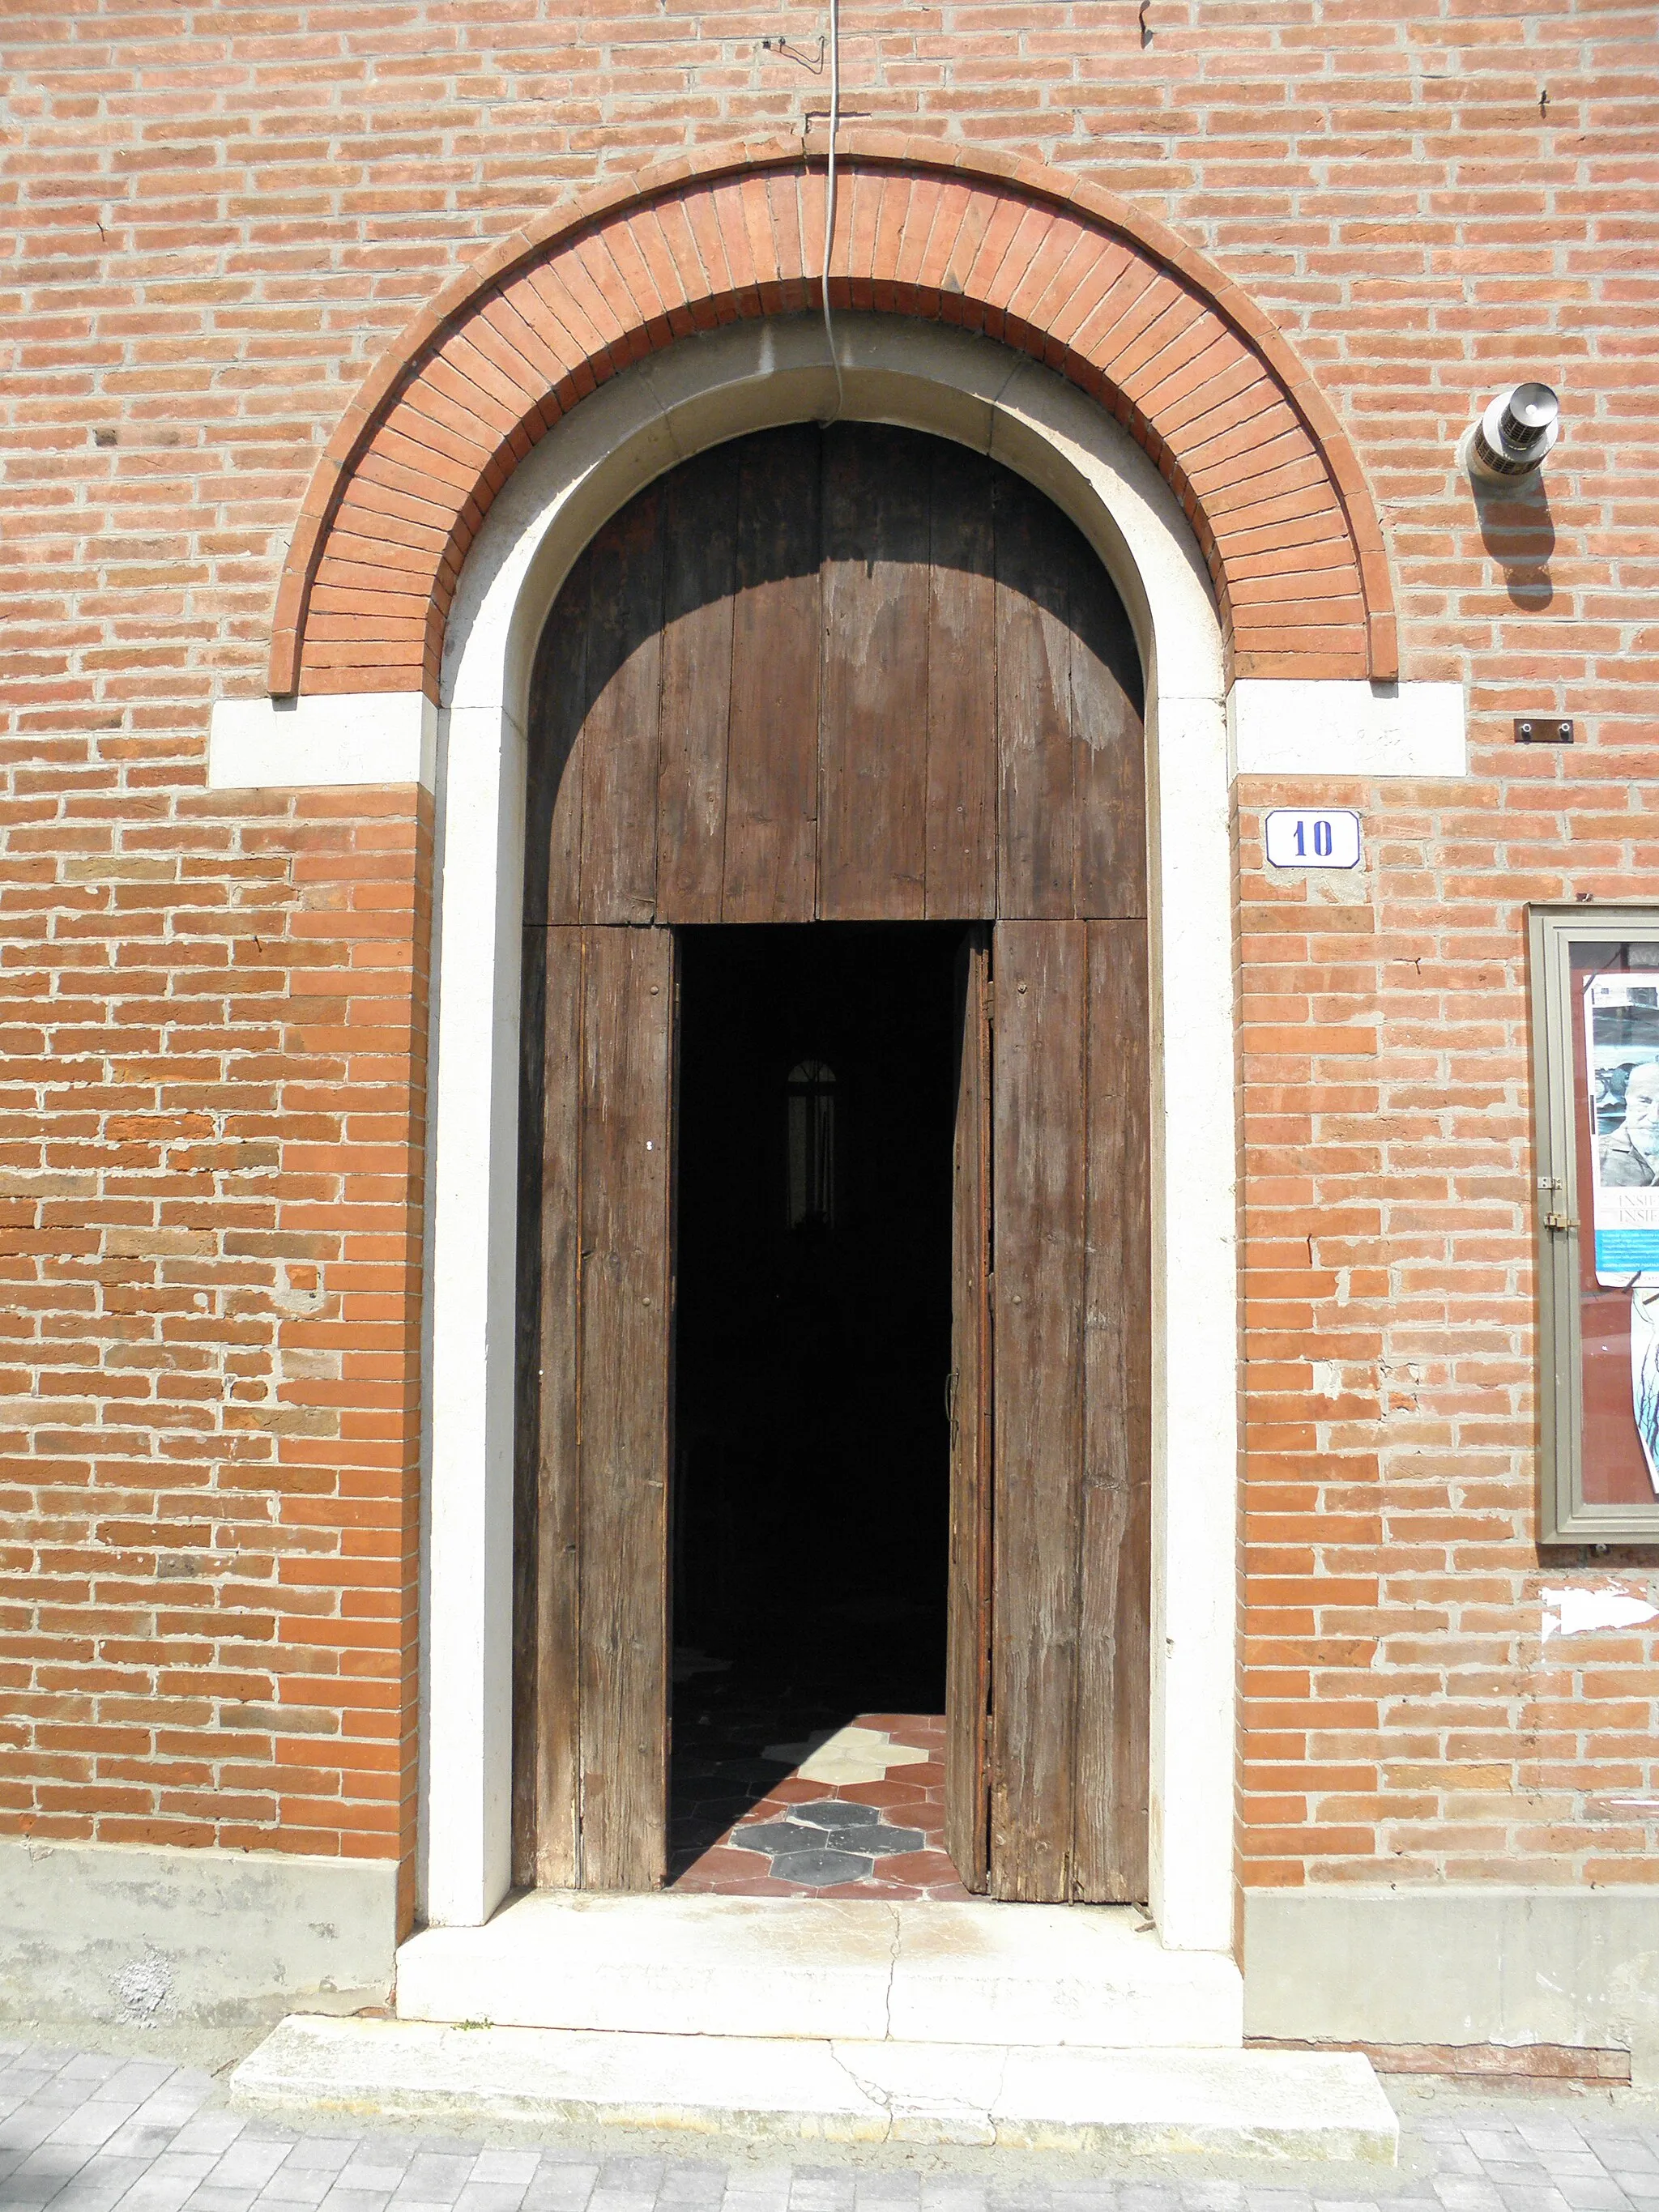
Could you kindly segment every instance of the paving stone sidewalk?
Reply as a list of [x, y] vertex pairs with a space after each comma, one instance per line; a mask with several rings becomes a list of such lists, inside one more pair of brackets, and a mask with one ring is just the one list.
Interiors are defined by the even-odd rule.
[[663, 2147], [662, 2138], [605, 2144], [439, 2138], [392, 2128], [368, 2132], [341, 2121], [284, 2126], [228, 2111], [214, 2075], [156, 2057], [120, 2057], [0, 2038], [0, 2207], [9, 2212], [1659, 2212], [1659, 2103], [1615, 2091], [1561, 2096], [1509, 2089], [1484, 2097], [1438, 2086], [1395, 2085], [1405, 2134], [1399, 2171], [1358, 2166], [1222, 2168], [1208, 2161], [1116, 2164], [1006, 2150], [955, 2156], [896, 2145], [816, 2156], [776, 2146]]

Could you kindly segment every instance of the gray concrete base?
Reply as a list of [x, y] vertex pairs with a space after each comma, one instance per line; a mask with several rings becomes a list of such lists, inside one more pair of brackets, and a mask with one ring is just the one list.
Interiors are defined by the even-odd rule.
[[242, 2106], [288, 2113], [298, 2107], [439, 2123], [465, 2118], [561, 2126], [605, 2124], [800, 2141], [1010, 2146], [1163, 2156], [1183, 2152], [1275, 2159], [1395, 2160], [1399, 2124], [1367, 2061], [1358, 2056], [1180, 2051], [1160, 2051], [611, 2033], [306, 2017], [287, 2020], [230, 2076], [231, 2100]]
[[1423, 1889], [1376, 1887], [1251, 1891], [1245, 1895], [1245, 2034], [1297, 2040], [1444, 2045], [1548, 2044], [1629, 2051], [1633, 2086], [1659, 2088], [1659, 1887], [1561, 1890], [1462, 1885]]
[[0, 1838], [0, 2011], [10, 2018], [211, 2024], [274, 2018], [299, 2008], [344, 2011], [388, 2001], [395, 1968], [397, 1868], [393, 1863], [192, 1849]]

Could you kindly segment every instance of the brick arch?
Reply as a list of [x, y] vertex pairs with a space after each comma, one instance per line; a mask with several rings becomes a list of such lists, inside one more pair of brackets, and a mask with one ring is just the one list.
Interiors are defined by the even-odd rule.
[[[1114, 197], [1023, 163], [916, 141], [846, 132], [830, 289], [832, 305], [954, 323], [984, 333], [1054, 368], [1112, 411], [1155, 460], [1190, 517], [1214, 582], [1234, 673], [1258, 677], [1396, 677], [1392, 592], [1376, 515], [1346, 436], [1282, 337], [1231, 282], [1160, 225]], [[682, 336], [740, 318], [805, 311], [817, 305], [824, 198], [822, 163], [792, 140], [688, 156], [576, 204], [510, 237], [464, 273], [402, 334], [348, 409], [310, 483], [279, 586], [269, 678], [273, 694], [419, 690], [436, 698], [445, 623], [465, 553], [493, 497], [534, 443], [602, 381]]]

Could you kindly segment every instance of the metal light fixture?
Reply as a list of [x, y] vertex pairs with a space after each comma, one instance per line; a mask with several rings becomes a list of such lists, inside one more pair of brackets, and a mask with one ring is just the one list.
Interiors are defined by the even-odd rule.
[[1539, 470], [1560, 434], [1559, 401], [1553, 389], [1535, 380], [1513, 386], [1493, 398], [1467, 439], [1467, 461], [1473, 474], [1487, 481], [1511, 483], [1531, 477]]

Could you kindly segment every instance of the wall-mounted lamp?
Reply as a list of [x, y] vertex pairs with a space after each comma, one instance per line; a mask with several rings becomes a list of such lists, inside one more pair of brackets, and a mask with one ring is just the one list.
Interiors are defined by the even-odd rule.
[[1540, 469], [1560, 434], [1559, 401], [1553, 389], [1540, 382], [1525, 382], [1510, 388], [1495, 397], [1465, 440], [1467, 463], [1473, 474], [1487, 481], [1512, 483], [1530, 477]]

